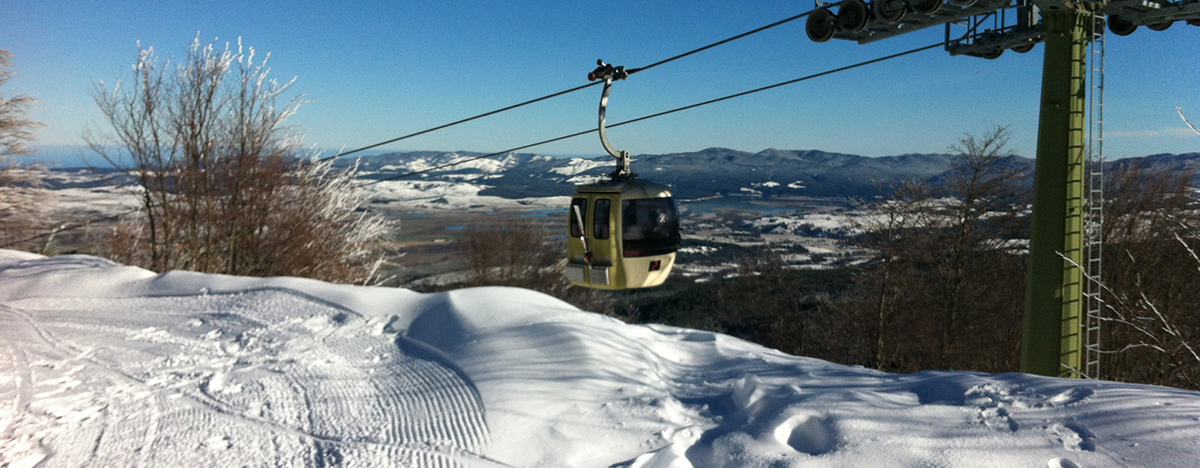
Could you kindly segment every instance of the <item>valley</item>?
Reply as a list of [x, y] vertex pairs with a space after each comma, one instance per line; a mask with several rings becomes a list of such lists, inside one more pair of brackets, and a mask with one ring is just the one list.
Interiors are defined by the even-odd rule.
[[[737, 262], [766, 248], [778, 254], [790, 269], [826, 269], [862, 263], [871, 254], [850, 243], [865, 215], [862, 204], [877, 199], [905, 181], [921, 181], [934, 185], [942, 183], [955, 158], [945, 154], [905, 155], [873, 158], [813, 150], [765, 150], [755, 153], [711, 147], [698, 152], [635, 156], [634, 168], [643, 172], [643, 177], [671, 185], [681, 212], [683, 240], [672, 282], [704, 282], [737, 275]], [[612, 168], [610, 158], [560, 158], [519, 152], [488, 159], [477, 153], [424, 151], [382, 154], [334, 161], [335, 168], [354, 169], [370, 201], [360, 209], [377, 213], [396, 222], [395, 235], [378, 245], [387, 262], [383, 285], [430, 290], [462, 284], [467, 263], [461, 243], [469, 233], [510, 227], [515, 223], [543, 232], [552, 244], [546, 248], [561, 250], [566, 228], [566, 207], [576, 185], [602, 180]], [[137, 209], [133, 177], [112, 169], [52, 169], [48, 178], [49, 194], [44, 203], [47, 218], [82, 222]], [[41, 246], [47, 252], [104, 252], [99, 242], [109, 221], [90, 223], [84, 229], [53, 236]], [[1154, 155], [1108, 162], [1113, 167], [1137, 163], [1161, 171], [1199, 171], [1200, 152], [1178, 155]], [[1009, 155], [1002, 164], [1028, 168], [1033, 160]]]
[[[847, 236], [855, 232], [853, 224], [862, 213], [856, 211], [857, 203], [848, 199], [798, 197], [765, 200], [743, 197], [719, 197], [698, 201], [679, 201], [683, 242], [672, 277], [691, 282], [704, 282], [737, 274], [737, 261], [764, 248], [778, 251], [792, 268], [819, 269], [861, 262], [867, 253], [845, 243]], [[469, 266], [460, 244], [468, 232], [501, 228], [512, 223], [521, 223], [544, 231], [551, 240], [565, 240], [567, 215], [565, 203], [558, 209], [541, 208], [529, 210], [480, 206], [476, 209], [456, 210], [412, 209], [385, 212], [389, 218], [398, 220], [400, 227], [394, 240], [388, 247], [396, 251], [386, 284], [400, 287], [431, 288], [461, 280], [461, 272]], [[563, 248], [557, 245], [548, 248]]]

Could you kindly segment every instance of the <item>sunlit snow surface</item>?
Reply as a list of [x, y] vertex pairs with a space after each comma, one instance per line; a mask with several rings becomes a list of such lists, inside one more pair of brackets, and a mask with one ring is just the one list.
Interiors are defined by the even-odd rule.
[[1192, 467], [1200, 465], [1200, 393], [1165, 388], [1004, 374], [937, 372], [896, 375], [786, 355], [723, 335], [661, 326], [633, 326], [578, 310], [555, 299], [520, 289], [482, 288], [439, 294], [334, 285], [295, 278], [259, 279], [175, 272], [161, 275], [87, 256], [44, 257], [0, 250], [0, 467], [171, 466], [674, 467], [1120, 467], [1129, 466]]

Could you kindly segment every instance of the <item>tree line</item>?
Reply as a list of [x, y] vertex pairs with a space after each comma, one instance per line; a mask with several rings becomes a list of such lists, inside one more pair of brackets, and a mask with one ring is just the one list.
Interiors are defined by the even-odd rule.
[[[904, 183], [885, 198], [866, 203], [869, 215], [856, 223], [858, 234], [848, 241], [875, 253], [868, 263], [832, 270], [798, 270], [789, 267], [778, 250], [768, 246], [740, 258], [735, 277], [701, 284], [674, 279], [661, 290], [599, 293], [569, 286], [562, 274], [561, 245], [541, 228], [529, 224], [471, 231], [462, 245], [471, 268], [464, 281], [446, 287], [505, 285], [540, 290], [591, 310], [621, 317], [627, 321], [663, 323], [726, 333], [787, 352], [893, 372], [947, 369], [1010, 372], [1019, 371], [1031, 198], [1031, 173], [1008, 149], [1008, 129], [998, 126], [978, 135], [965, 135], [952, 149], [958, 156], [949, 172], [935, 180]], [[1101, 378], [1200, 389], [1200, 219], [1192, 173], [1151, 169], [1126, 160], [1112, 165], [1106, 177], [1103, 238]]]

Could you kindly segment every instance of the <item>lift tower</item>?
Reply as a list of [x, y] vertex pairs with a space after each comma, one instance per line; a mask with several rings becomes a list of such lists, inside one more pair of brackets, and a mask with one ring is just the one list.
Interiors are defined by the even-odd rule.
[[1021, 352], [1021, 371], [1043, 375], [1075, 376], [1081, 367], [1081, 316], [1083, 300], [1083, 276], [1079, 266], [1086, 264], [1083, 255], [1084, 174], [1087, 49], [1092, 14], [1072, 8], [1043, 12], [1045, 51], [1033, 198], [1032, 228]]
[[1178, 22], [1200, 27], [1200, 0], [944, 0], [844, 0], [838, 3], [817, 2], [817, 8], [807, 19], [806, 34], [817, 43], [839, 38], [864, 44], [939, 25], [946, 26], [945, 47], [950, 54], [996, 59], [1005, 51], [1028, 52], [1039, 42], [1045, 42], [1045, 50], [1036, 160], [1033, 217], [1022, 342], [1021, 371], [1040, 375], [1080, 377], [1082, 369], [1095, 369], [1092, 359], [1084, 358], [1085, 349], [1095, 350], [1099, 324], [1083, 316], [1085, 302], [1098, 312], [1095, 282], [1099, 281], [1098, 242], [1085, 222], [1087, 208], [1097, 209], [1100, 167], [1087, 169], [1088, 156], [1098, 165], [1098, 136], [1092, 135], [1092, 146], [1086, 146], [1085, 116], [1098, 111], [1094, 103], [1088, 110], [1088, 43], [1099, 38], [1095, 31], [1105, 23], [1110, 31], [1121, 36], [1132, 34], [1141, 24], [1154, 31], [1163, 31]]

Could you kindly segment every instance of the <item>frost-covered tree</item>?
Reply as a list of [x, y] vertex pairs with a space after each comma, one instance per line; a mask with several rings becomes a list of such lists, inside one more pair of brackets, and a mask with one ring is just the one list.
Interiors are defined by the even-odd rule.
[[139, 185], [141, 211], [118, 224], [113, 237], [113, 256], [158, 271], [177, 269], [255, 276], [301, 276], [340, 282], [370, 282], [378, 263], [370, 251], [371, 244], [390, 230], [384, 219], [358, 210], [367, 194], [356, 186], [352, 172], [334, 170], [330, 164], [305, 161], [299, 131], [284, 124], [303, 102], [300, 96], [284, 98], [291, 82], [281, 83], [269, 77], [268, 56], [259, 59], [252, 48], [206, 45], [195, 39], [180, 64], [160, 63], [152, 47], [139, 47], [132, 77], [109, 87], [100, 81], [94, 89], [94, 98], [113, 129], [110, 137], [88, 137], [92, 148], [113, 164], [128, 156]]
[[[28, 118], [28, 108], [35, 100], [27, 95], [10, 96], [0, 93], [0, 241], [6, 244], [28, 235], [39, 223], [37, 212], [42, 193], [39, 189], [45, 171], [39, 166], [18, 163], [14, 158], [34, 152], [26, 145], [35, 138], [31, 130], [41, 124]], [[12, 53], [0, 49], [0, 86], [4, 85], [13, 75], [9, 69], [12, 62]]]

